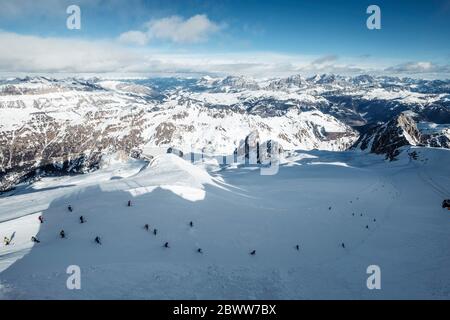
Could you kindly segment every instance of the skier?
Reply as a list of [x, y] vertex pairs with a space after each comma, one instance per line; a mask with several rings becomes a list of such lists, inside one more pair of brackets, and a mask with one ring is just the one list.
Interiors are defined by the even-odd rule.
[[256, 250], [254, 250], [250, 252], [250, 255], [255, 255], [256, 254]]
[[31, 241], [36, 243], [40, 243], [40, 239], [39, 241], [35, 236], [32, 236], [31, 239]]
[[372, 220], [375, 222], [376, 222], [376, 219]]
[[333, 208], [330, 206], [329, 209], [330, 210]]
[[38, 218], [41, 224], [42, 222], [43, 224], [44, 220], [42, 216], [40, 216], [38, 217]]
[[95, 239], [95, 241], [96, 243], [101, 245], [101, 241], [99, 236], [98, 235]]
[[61, 230], [60, 235], [61, 238], [65, 238], [66, 237], [65, 234], [64, 230]]
[[345, 248], [345, 244], [343, 243], [341, 244], [342, 248]]
[[68, 208], [69, 212], [72, 212], [73, 210], [71, 205], [69, 205]]
[[193, 228], [193, 222], [191, 220], [189, 224], [191, 228], [192, 226]]
[[127, 206], [130, 207], [131, 207], [131, 200], [128, 200]]
[[153, 233], [156, 237], [157, 233], [157, 229], [154, 229], [153, 232]]
[[295, 247], [298, 252], [299, 250], [299, 245], [297, 243], [296, 247]]
[[165, 248], [169, 248], [169, 244], [167, 241], [164, 245]]
[[203, 253], [202, 249], [200, 248], [198, 248], [197, 251], [199, 253]]
[[79, 219], [81, 224], [83, 224], [85, 221], [83, 216], [79, 216], [81, 217]]
[[366, 225], [366, 229], [369, 229], [369, 227], [370, 226]]
[[7, 247], [10, 243], [12, 241], [7, 237], [5, 235], [4, 240], [4, 242]]
[[448, 208], [446, 209], [450, 210], [450, 199], [445, 199], [442, 204], [442, 208], [445, 208], [443, 209]]
[[144, 228], [145, 228], [147, 232], [149, 229], [149, 225], [147, 224], [145, 224]]

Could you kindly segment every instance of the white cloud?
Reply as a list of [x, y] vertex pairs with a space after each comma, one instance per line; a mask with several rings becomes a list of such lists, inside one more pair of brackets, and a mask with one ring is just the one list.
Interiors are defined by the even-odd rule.
[[121, 34], [118, 39], [121, 43], [137, 45], [141, 45], [142, 46], [147, 44], [149, 40], [147, 34], [143, 32], [139, 31], [135, 31], [133, 30]]
[[115, 68], [122, 69], [138, 61], [137, 54], [126, 50], [108, 41], [102, 41], [92, 42], [83, 40], [54, 38], [45, 38], [34, 36], [19, 35], [14, 33], [0, 32], [0, 42], [4, 48], [8, 48], [8, 50], [0, 50], [0, 71], [5, 72], [107, 72]]
[[[127, 47], [114, 40], [92, 41], [73, 39], [22, 35], [0, 31], [0, 42], [5, 50], [0, 50], [0, 73], [9, 76], [20, 74], [44, 73], [79, 74], [83, 73], [96, 74], [117, 74], [131, 76], [137, 76], [183, 74], [196, 74], [243, 75], [257, 77], [266, 77], [287, 76], [298, 73], [308, 76], [317, 73], [355, 74], [369, 72], [387, 73], [386, 68], [390, 65], [371, 65], [364, 59], [340, 57], [337, 61], [333, 59], [316, 56], [278, 54], [265, 52], [232, 53], [222, 54], [202, 53], [188, 53], [164, 52], [152, 50], [146, 47]], [[121, 39], [136, 42], [143, 41], [139, 34], [131, 33]], [[440, 66], [446, 77], [450, 72], [449, 67]], [[430, 65], [421, 63], [421, 69], [430, 71]], [[326, 63], [316, 64], [324, 59]], [[399, 66], [391, 68], [398, 71]]]
[[339, 59], [337, 55], [327, 55], [318, 58], [313, 61], [312, 64], [316, 65], [320, 65], [329, 64], [334, 62]]
[[145, 45], [153, 39], [168, 41], [176, 43], [196, 43], [208, 40], [209, 36], [225, 27], [212, 21], [204, 14], [192, 16], [186, 20], [179, 16], [172, 16], [148, 21], [145, 25], [145, 30], [142, 31], [134, 30], [123, 33], [119, 36], [118, 40], [125, 43], [141, 45]]
[[151, 38], [166, 40], [178, 43], [194, 43], [207, 40], [208, 36], [222, 29], [219, 25], [213, 22], [205, 15], [196, 15], [186, 20], [178, 16], [173, 16], [157, 20], [153, 20], [148, 23], [148, 33]]
[[386, 71], [398, 73], [427, 73], [450, 72], [450, 65], [438, 65], [433, 63], [429, 61], [422, 61], [420, 62], [408, 62], [400, 64], [386, 68]]

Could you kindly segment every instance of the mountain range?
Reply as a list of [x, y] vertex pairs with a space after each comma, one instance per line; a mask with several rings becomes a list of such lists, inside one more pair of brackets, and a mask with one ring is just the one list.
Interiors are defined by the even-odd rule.
[[174, 148], [187, 152], [198, 152], [217, 155], [228, 155], [240, 150], [250, 134], [262, 142], [277, 141], [283, 150], [319, 150], [340, 151], [354, 149], [383, 155], [390, 160], [395, 160], [401, 149], [408, 145], [450, 148], [450, 80], [430, 80], [363, 75], [352, 77], [324, 74], [308, 78], [297, 75], [285, 78], [253, 79], [241, 77], [165, 78], [135, 79], [70, 78], [58, 79], [43, 77], [29, 77], [0, 80], [0, 191], [9, 190], [19, 183], [48, 174], [68, 174], [95, 170], [104, 155], [120, 151], [140, 158], [148, 147]]

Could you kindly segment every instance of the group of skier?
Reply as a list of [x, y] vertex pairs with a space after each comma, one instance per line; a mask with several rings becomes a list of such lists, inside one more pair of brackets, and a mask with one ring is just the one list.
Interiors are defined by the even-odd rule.
[[[61, 230], [59, 234], [60, 238], [63, 239], [67, 238], [66, 234], [64, 230]], [[32, 236], [31, 239], [31, 241], [35, 243], [39, 243], [41, 242], [36, 236]], [[4, 240], [5, 245], [9, 245], [11, 243], [11, 239], [10, 239], [7, 237], [5, 237]], [[101, 244], [101, 240], [99, 236], [96, 236], [94, 240], [97, 244]], [[79, 219], [80, 223], [82, 224], [86, 222], [84, 216], [80, 216]], [[74, 210], [72, 206], [70, 205], [68, 205], [67, 209], [69, 212], [73, 212]], [[42, 225], [43, 222], [44, 224], [44, 220], [43, 216], [39, 216], [38, 219]]]
[[[150, 231], [150, 227], [149, 224], [145, 224], [144, 227], [144, 228], [146, 231]], [[165, 248], [170, 248], [169, 243], [170, 242], [165, 242], [163, 246]], [[156, 237], [158, 231], [157, 229], [153, 229], [153, 233]], [[192, 228], [194, 226], [193, 221], [190, 221], [189, 224], [190, 227]], [[203, 253], [203, 252], [202, 248], [198, 248], [197, 251], [199, 253]], [[128, 203], [128, 206], [130, 206], [130, 200]]]
[[[61, 230], [59, 234], [60, 238], [63, 239], [67, 238], [66, 234], [64, 230]], [[99, 236], [95, 236], [94, 242], [100, 245], [102, 244], [101, 240]], [[40, 243], [40, 241], [36, 236], [32, 236], [31, 241], [35, 243]], [[8, 237], [5, 237], [4, 240], [5, 245], [9, 245], [11, 241]], [[79, 218], [80, 223], [82, 224], [86, 222], [85, 218], [81, 215]], [[150, 231], [150, 227], [149, 224], [145, 224], [143, 228], [147, 231]], [[74, 210], [72, 206], [70, 205], [69, 204], [67, 208], [69, 212], [73, 212]], [[170, 248], [169, 243], [170, 242], [165, 242], [163, 246], [165, 248]], [[189, 226], [193, 229], [194, 225], [193, 221], [189, 221]], [[158, 229], [154, 228], [152, 232], [156, 236], [158, 232]], [[128, 208], [132, 206], [131, 200], [128, 200], [127, 204]], [[39, 218], [40, 223], [44, 223], [44, 220], [42, 216], [37, 217]], [[197, 252], [201, 254], [203, 253], [203, 252], [202, 248], [197, 248]], [[256, 250], [252, 250], [249, 255], [254, 255], [256, 254]], [[296, 250], [299, 251], [300, 249], [299, 245], [296, 245]]]
[[[100, 245], [102, 244], [101, 238], [97, 235], [94, 239], [94, 242]], [[60, 238], [64, 239], [67, 238], [65, 231], [61, 230], [59, 234]], [[11, 243], [11, 239], [5, 236], [4, 241], [5, 245], [7, 246]], [[40, 240], [36, 236], [32, 236], [31, 241], [35, 243], [40, 243]], [[79, 219], [80, 223], [83, 224], [86, 222], [84, 216], [80, 216]], [[144, 228], [146, 231], [150, 231], [150, 225], [145, 223]], [[72, 206], [69, 204], [67, 208], [69, 212], [73, 212], [74, 210]], [[159, 230], [155, 228], [151, 232], [156, 236]], [[170, 248], [169, 242], [165, 242], [163, 246], [165, 248]], [[44, 223], [44, 220], [42, 216], [38, 216], [40, 223]], [[252, 250], [249, 254], [253, 256], [256, 255], [256, 250]], [[194, 226], [193, 221], [189, 221], [189, 225], [192, 229]], [[128, 200], [127, 207], [131, 207], [132, 203], [131, 200]], [[300, 251], [300, 247], [298, 244], [294, 246], [297, 251]], [[202, 248], [198, 248], [197, 251], [198, 253], [202, 254], [203, 252]], [[341, 247], [345, 249], [345, 244], [341, 242]], [[367, 230], [369, 228], [367, 224], [366, 226]], [[331, 210], [331, 207], [328, 208]]]
[[[94, 242], [101, 245], [102, 244], [101, 240], [99, 236], [96, 236], [94, 240]], [[60, 237], [64, 239], [65, 238], [67, 237], [65, 232], [66, 231], [62, 230], [60, 232]], [[79, 218], [80, 223], [83, 224], [86, 222], [85, 217], [81, 215]], [[70, 206], [69, 204], [68, 209], [69, 212], [73, 212], [73, 209], [71, 205]]]

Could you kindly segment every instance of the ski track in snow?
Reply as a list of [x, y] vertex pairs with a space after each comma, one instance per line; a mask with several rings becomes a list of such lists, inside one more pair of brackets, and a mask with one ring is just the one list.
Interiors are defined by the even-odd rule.
[[[0, 245], [0, 299], [260, 299], [300, 299], [321, 298], [364, 299], [401, 298], [450, 299], [450, 276], [447, 271], [450, 260], [450, 212], [441, 208], [442, 199], [450, 187], [450, 168], [441, 165], [450, 161], [450, 150], [415, 148], [421, 161], [410, 161], [405, 152], [396, 162], [387, 162], [378, 156], [355, 152], [329, 152], [319, 151], [299, 152], [290, 157], [275, 176], [261, 176], [258, 170], [230, 167], [206, 172], [203, 165], [193, 165], [173, 155], [162, 155], [146, 167], [139, 161], [116, 163], [86, 175], [44, 179], [26, 188], [19, 188], [14, 195], [0, 198], [0, 237], [15, 235], [10, 246]], [[382, 273], [382, 290], [368, 290], [366, 286], [366, 268], [371, 264], [380, 265]], [[82, 290], [68, 290], [66, 268], [73, 263], [81, 267]], [[146, 223], [159, 230], [156, 236], [142, 228]], [[29, 238], [35, 234], [42, 242], [33, 246]], [[67, 239], [60, 239], [58, 235], [61, 228], [67, 232]], [[101, 247], [93, 241], [97, 235], [102, 239]], [[82, 214], [87, 222], [81, 225], [78, 219]], [[42, 214], [46, 222], [40, 224], [37, 217]], [[67, 204], [73, 205], [74, 212], [68, 212]], [[130, 198], [133, 207], [125, 206]], [[168, 240], [170, 249], [162, 247]], [[202, 247], [203, 255], [195, 251]], [[248, 253], [256, 249], [255, 257]], [[294, 250], [297, 243], [301, 251]]]

